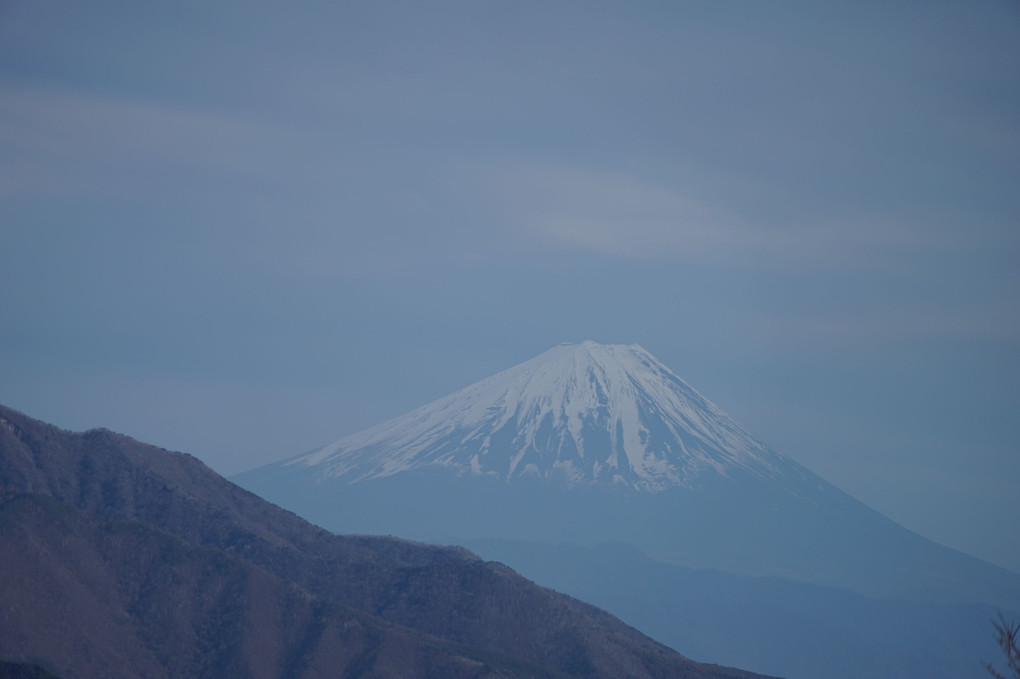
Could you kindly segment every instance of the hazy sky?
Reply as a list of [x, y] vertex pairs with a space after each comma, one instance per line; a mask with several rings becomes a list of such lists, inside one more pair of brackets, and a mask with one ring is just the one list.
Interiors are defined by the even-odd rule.
[[565, 341], [639, 343], [767, 442], [913, 530], [1020, 571], [1020, 183], [1020, 5], [1010, 0], [958, 2], [172, 2], [0, 0], [0, 402], [72, 430], [103, 426], [195, 455], [227, 474], [311, 449], [426, 403]]

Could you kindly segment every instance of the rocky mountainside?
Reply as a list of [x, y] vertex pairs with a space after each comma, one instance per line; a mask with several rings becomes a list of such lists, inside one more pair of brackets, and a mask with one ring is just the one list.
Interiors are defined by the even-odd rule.
[[314, 451], [233, 477], [240, 485], [335, 531], [389, 534], [435, 542], [494, 538], [593, 545], [605, 541], [627, 542], [663, 562], [754, 576], [773, 576], [849, 589], [864, 595], [944, 602], [982, 602], [1020, 610], [1020, 576], [924, 539], [882, 516], [756, 438], [639, 346], [583, 344], [557, 346], [537, 357], [392, 420]]
[[71, 434], [0, 406], [0, 554], [0, 579], [0, 659], [35, 662], [68, 677], [622, 677], [753, 677], [750, 673], [696, 663], [650, 640], [601, 610], [536, 586], [500, 564], [483, 561], [462, 549], [433, 547], [397, 539], [335, 536], [227, 482], [190, 456], [161, 450], [102, 429]]

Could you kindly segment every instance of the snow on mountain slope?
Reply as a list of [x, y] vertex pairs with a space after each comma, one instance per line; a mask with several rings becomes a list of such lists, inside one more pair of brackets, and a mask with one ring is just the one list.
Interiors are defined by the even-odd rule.
[[694, 487], [705, 473], [728, 477], [738, 471], [765, 478], [794, 476], [804, 480], [806, 470], [768, 448], [638, 345], [602, 345], [588, 341], [578, 344], [562, 344], [534, 358], [392, 420], [340, 440], [317, 451], [289, 460], [282, 466], [314, 468], [317, 475], [352, 483], [427, 467], [444, 468], [456, 474], [492, 476], [509, 481], [529, 477], [559, 481], [569, 486], [592, 484], [621, 486], [640, 491], [658, 491], [677, 486]]

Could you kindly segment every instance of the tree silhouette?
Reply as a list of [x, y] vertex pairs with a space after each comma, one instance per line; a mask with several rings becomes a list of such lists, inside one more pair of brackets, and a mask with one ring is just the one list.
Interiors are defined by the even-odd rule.
[[985, 663], [985, 667], [991, 675], [997, 679], [1020, 679], [1020, 622], [1008, 623], [1000, 611], [997, 621], [992, 621], [997, 633], [997, 642], [1006, 658], [1007, 672], [1008, 676], [1004, 675], [994, 668], [991, 663]]

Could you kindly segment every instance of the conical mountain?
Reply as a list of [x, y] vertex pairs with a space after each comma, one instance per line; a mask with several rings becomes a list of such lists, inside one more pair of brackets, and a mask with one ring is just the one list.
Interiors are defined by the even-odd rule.
[[847, 588], [870, 595], [948, 601], [981, 601], [1020, 608], [1020, 576], [926, 540], [877, 513], [759, 440], [640, 347], [584, 343], [563, 345], [399, 417], [316, 450], [236, 477], [237, 483], [338, 532], [382, 533], [427, 540], [453, 541], [490, 538], [592, 544], [608, 541], [628, 542], [661, 561], [751, 575], [768, 575]]
[[562, 344], [530, 360], [385, 423], [288, 461], [285, 466], [313, 468], [318, 475], [354, 483], [427, 468], [442, 469], [457, 475], [485, 476], [507, 481], [538, 479], [567, 486], [606, 485], [653, 493], [675, 487], [697, 487], [706, 475], [725, 476], [749, 474], [764, 478], [805, 477], [807, 471], [766, 446], [638, 345], [602, 345], [589, 341], [578, 344]]

